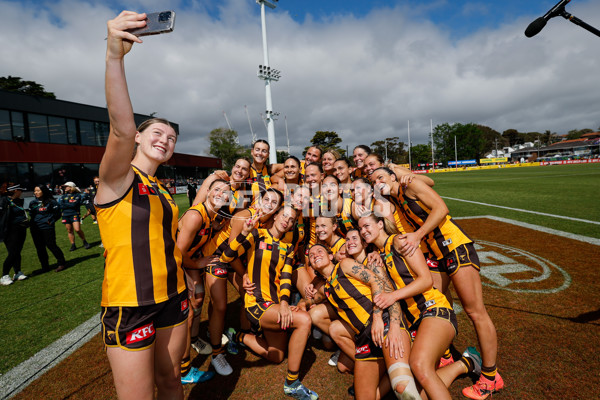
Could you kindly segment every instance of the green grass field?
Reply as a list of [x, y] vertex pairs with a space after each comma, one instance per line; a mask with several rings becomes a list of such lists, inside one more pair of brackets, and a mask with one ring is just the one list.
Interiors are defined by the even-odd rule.
[[[64, 250], [70, 268], [60, 273], [50, 272], [39, 275], [40, 265], [29, 235], [22, 253], [22, 271], [31, 278], [6, 287], [0, 286], [0, 373], [4, 373], [33, 355], [100, 311], [99, 305], [103, 270], [103, 261], [98, 228], [89, 218], [84, 221], [83, 226], [87, 239], [94, 247], [89, 250], [82, 249], [80, 239], [77, 239], [78, 250], [70, 253], [66, 232], [61, 223], [57, 223], [57, 234], [59, 246]], [[600, 164], [518, 168], [432, 174], [436, 191], [444, 196], [600, 222], [600, 208], [597, 203], [600, 198]], [[484, 215], [495, 215], [577, 234], [600, 238], [600, 225], [569, 220], [455, 201], [446, 200], [453, 217]], [[179, 194], [176, 199], [181, 211], [187, 209], [187, 197]], [[6, 253], [5, 245], [0, 245], [0, 260], [4, 260]]]

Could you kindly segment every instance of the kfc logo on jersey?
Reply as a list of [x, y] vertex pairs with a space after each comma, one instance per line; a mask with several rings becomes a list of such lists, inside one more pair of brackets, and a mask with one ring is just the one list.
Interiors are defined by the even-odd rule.
[[356, 348], [355, 353], [357, 355], [361, 355], [370, 353], [370, 348], [368, 344], [363, 345], [363, 346]]
[[272, 306], [273, 302], [269, 302], [271, 301], [262, 303], [262, 305], [263, 309], [267, 309], [271, 304]]
[[438, 268], [439, 262], [428, 258], [427, 257], [426, 262], [429, 268]]
[[186, 299], [181, 302], [181, 311], [185, 311], [188, 307], [188, 299]]
[[151, 337], [155, 334], [155, 330], [152, 322], [149, 324], [144, 326], [136, 329], [127, 333], [126, 340], [126, 344], [132, 344], [137, 342], [142, 341]]
[[210, 230], [208, 229], [200, 229], [202, 230], [198, 231], [198, 235], [200, 236], [204, 236], [209, 234]]
[[227, 270], [223, 268], [215, 268], [214, 271], [214, 275], [219, 277], [226, 276], [227, 274]]

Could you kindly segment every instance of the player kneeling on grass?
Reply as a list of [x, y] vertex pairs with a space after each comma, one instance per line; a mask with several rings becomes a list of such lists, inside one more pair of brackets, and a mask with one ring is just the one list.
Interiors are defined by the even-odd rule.
[[373, 304], [373, 296], [392, 291], [391, 283], [380, 266], [372, 265], [368, 267], [352, 258], [346, 258], [337, 264], [333, 264], [333, 254], [323, 245], [317, 244], [312, 246], [309, 252], [309, 259], [312, 267], [326, 278], [326, 282], [322, 291], [318, 292], [313, 299], [298, 305], [302, 307], [327, 300], [336, 310], [341, 319], [332, 323], [329, 332], [346, 356], [354, 360], [354, 390], [357, 399], [374, 399], [383, 397], [393, 385], [396, 397], [403, 399], [420, 399], [416, 386], [408, 365], [408, 351], [410, 347], [409, 337], [405, 330], [399, 303], [394, 303], [384, 311]]
[[[284, 386], [284, 393], [297, 399], [310, 400], [318, 399], [318, 395], [304, 386], [298, 378], [302, 358], [311, 329], [311, 319], [307, 312], [289, 305], [293, 259], [293, 244], [282, 241], [283, 236], [294, 226], [298, 211], [291, 207], [286, 206], [279, 209], [274, 216], [272, 227], [268, 229], [255, 227], [260, 219], [260, 212], [247, 220], [240, 234], [231, 242], [220, 258], [222, 262], [230, 262], [245, 253], [248, 261], [247, 277], [243, 280], [248, 280], [256, 286], [252, 294], [245, 294], [245, 304], [246, 314], [252, 325], [252, 333], [237, 333], [234, 337], [236, 343], [245, 345], [262, 357], [275, 363], [281, 363], [284, 359], [286, 347], [288, 351], [288, 371]], [[262, 329], [263, 335], [257, 336]]]

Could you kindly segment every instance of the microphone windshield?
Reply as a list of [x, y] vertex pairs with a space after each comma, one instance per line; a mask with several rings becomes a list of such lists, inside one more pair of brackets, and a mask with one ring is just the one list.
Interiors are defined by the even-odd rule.
[[538, 34], [545, 26], [547, 22], [543, 17], [539, 17], [539, 18], [530, 23], [525, 32], [526, 37], [530, 38]]

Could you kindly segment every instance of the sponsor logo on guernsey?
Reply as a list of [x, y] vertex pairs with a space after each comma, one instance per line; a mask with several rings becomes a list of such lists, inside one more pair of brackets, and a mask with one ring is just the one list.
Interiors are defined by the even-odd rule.
[[432, 260], [428, 258], [426, 260], [427, 265], [431, 268], [438, 268], [439, 264], [439, 262], [435, 260]]
[[262, 305], [263, 309], [265, 309], [269, 307], [269, 306], [273, 304], [273, 302], [269, 301], [265, 302], [263, 302]]
[[188, 299], [186, 299], [181, 302], [181, 311], [185, 311], [188, 307]]
[[370, 348], [368, 344], [363, 345], [363, 346], [356, 348], [355, 353], [357, 355], [367, 354], [370, 353]]
[[148, 187], [141, 183], [139, 183], [138, 186], [138, 191], [140, 195], [147, 195], [149, 194]]
[[425, 306], [428, 308], [434, 306], [436, 303], [434, 299], [430, 300], [429, 299], [426, 303], [425, 301]]
[[273, 249], [273, 245], [272, 244], [268, 244], [264, 242], [260, 242], [259, 245], [259, 249], [264, 250], [271, 250]]
[[443, 240], [442, 245], [446, 247], [450, 245], [451, 243], [452, 245], [452, 239], [448, 239], [444, 241]]
[[227, 275], [227, 270], [223, 268], [215, 268], [214, 271], [214, 275], [219, 276], [223, 276]]
[[127, 333], [126, 340], [126, 344], [132, 344], [137, 342], [142, 341], [151, 337], [155, 334], [153, 323], [150, 323]]
[[203, 236], [209, 234], [209, 229], [201, 229], [198, 233], [199, 236]]

